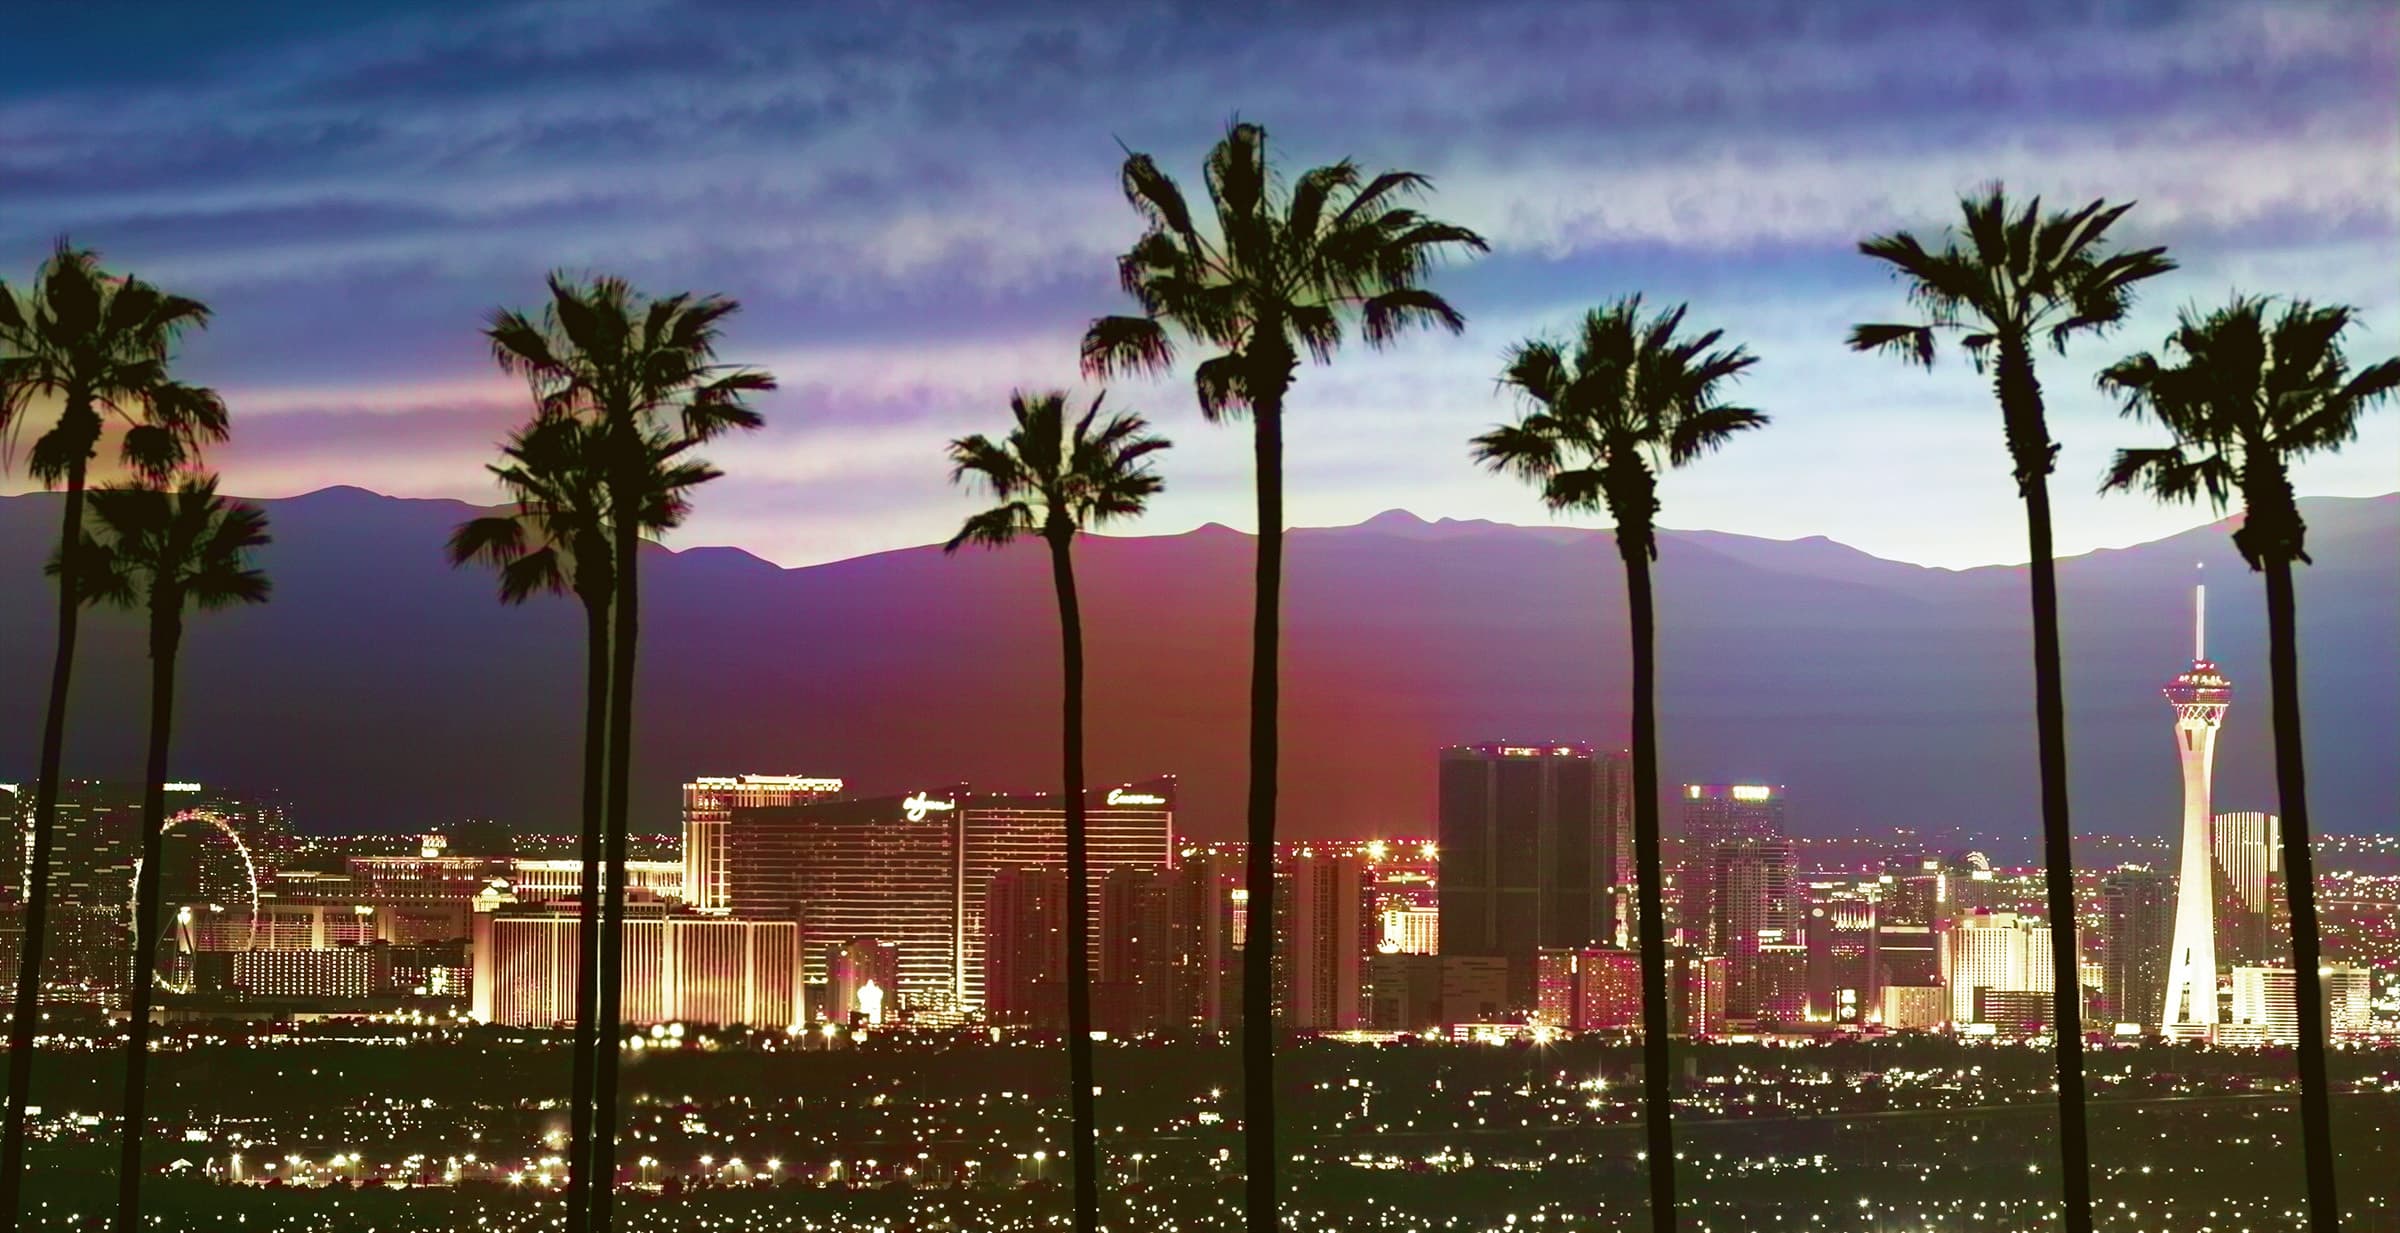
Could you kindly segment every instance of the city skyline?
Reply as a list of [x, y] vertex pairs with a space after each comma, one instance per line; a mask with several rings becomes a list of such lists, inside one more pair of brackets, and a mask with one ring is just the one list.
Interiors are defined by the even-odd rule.
[[[0, 269], [21, 278], [59, 230], [218, 309], [218, 324], [185, 348], [188, 375], [223, 388], [246, 429], [216, 456], [231, 490], [276, 497], [347, 482], [398, 495], [498, 499], [479, 466], [525, 402], [516, 383], [491, 370], [472, 324], [494, 305], [528, 302], [551, 267], [614, 266], [645, 284], [723, 290], [746, 301], [737, 352], [782, 374], [764, 433], [713, 452], [730, 474], [674, 543], [735, 545], [790, 565], [939, 540], [962, 509], [931, 460], [1018, 381], [1071, 383], [1082, 324], [1116, 307], [1107, 261], [1136, 231], [1114, 188], [1119, 139], [1185, 169], [1234, 112], [1271, 122], [1296, 167], [1347, 155], [1435, 176], [1445, 214], [1491, 238], [1492, 255], [1445, 271], [1445, 288], [1471, 320], [1465, 337], [1412, 339], [1376, 365], [1301, 373], [1311, 410], [1292, 421], [1293, 519], [1307, 525], [1351, 523], [1382, 510], [1540, 522], [1509, 482], [1457, 466], [1457, 446], [1506, 414], [1490, 380], [1510, 339], [1565, 327], [1594, 294], [1637, 287], [1701, 303], [1765, 359], [1746, 396], [1778, 413], [1778, 450], [1736, 453], [1673, 486], [1678, 524], [1782, 537], [1822, 534], [1892, 559], [1956, 566], [2025, 559], [1982, 385], [1962, 363], [1919, 375], [1839, 350], [1848, 323], [1873, 317], [1895, 289], [1851, 247], [1872, 224], [1941, 222], [1959, 194], [1996, 175], [2058, 203], [2102, 193], [2141, 202], [2124, 226], [2132, 240], [2169, 243], [2185, 269], [2177, 289], [2144, 296], [2124, 329], [2045, 374], [2060, 441], [2059, 541], [2068, 552], [2133, 543], [2182, 524], [2171, 511], [2092, 493], [2111, 448], [2148, 441], [2088, 384], [2109, 357], [2157, 338], [2183, 303], [2270, 289], [2359, 305], [2376, 342], [2400, 330], [2400, 224], [2394, 15], [2383, 5], [2174, 4], [1928, 12], [1873, 2], [1728, 14], [1507, 4], [1431, 19], [1412, 7], [1240, 20], [1167, 4], [1127, 27], [1075, 6], [912, 6], [904, 13], [601, 4], [565, 39], [539, 38], [544, 8], [260, 10], [226, 30], [193, 20], [116, 21], [107, 6], [54, 6], [25, 20], [0, 88], [0, 123], [40, 137], [1, 155]], [[1150, 517], [1158, 530], [1250, 524], [1239, 435], [1199, 429], [1184, 382], [1134, 380], [1118, 396], [1176, 434], [1179, 477]], [[2368, 422], [2356, 449], [2298, 472], [2304, 494], [2387, 492], [2400, 421]], [[1900, 482], [1869, 496], [1831, 465], [1874, 443], [1916, 460]], [[1521, 72], [1585, 43], [1621, 49], [1617, 74]], [[1387, 104], [1328, 112], [1307, 80]], [[112, 55], [53, 60], [30, 49], [102, 40]], [[1289, 56], [1286, 75], [1247, 71], [1258, 55]]]

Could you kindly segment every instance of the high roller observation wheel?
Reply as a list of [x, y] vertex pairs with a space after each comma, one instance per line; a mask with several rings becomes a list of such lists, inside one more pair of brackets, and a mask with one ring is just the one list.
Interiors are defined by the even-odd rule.
[[[255, 949], [259, 925], [260, 886], [256, 863], [247, 845], [229, 821], [212, 811], [194, 809], [181, 811], [169, 817], [160, 830], [161, 839], [180, 825], [188, 823], [211, 826], [227, 838], [240, 858], [249, 893], [247, 930], [240, 951]], [[193, 981], [178, 982], [156, 971], [154, 953], [156, 939], [143, 940], [139, 935], [138, 898], [142, 861], [138, 855], [133, 864], [133, 878], [128, 900], [127, 929], [137, 953], [151, 953], [155, 987], [167, 992], [186, 995], [192, 991]]]

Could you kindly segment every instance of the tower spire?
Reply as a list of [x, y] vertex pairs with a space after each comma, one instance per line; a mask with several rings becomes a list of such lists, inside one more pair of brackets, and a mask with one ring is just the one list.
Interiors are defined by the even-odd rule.
[[[2205, 662], [2205, 593], [2204, 572], [2199, 575], [2201, 580], [2195, 583], [2194, 632], [2194, 662]], [[2196, 570], [2204, 571], [2204, 563], [2196, 565]]]

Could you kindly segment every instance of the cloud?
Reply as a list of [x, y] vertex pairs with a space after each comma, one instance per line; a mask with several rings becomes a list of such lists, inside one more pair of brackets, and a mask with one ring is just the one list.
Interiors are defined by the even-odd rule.
[[[2123, 430], [2088, 390], [2088, 369], [2159, 334], [2172, 306], [2235, 287], [2349, 299], [2365, 308], [2374, 346], [2389, 350], [2400, 308], [2386, 273], [2400, 257], [2400, 14], [2384, 3], [2023, 4], [1942, 8], [1884, 0], [1748, 6], [1342, 3], [1252, 13], [1178, 4], [765, 6], [641, 2], [318, 16], [213, 42], [206, 22], [178, 25], [185, 47], [135, 32], [121, 42], [149, 71], [0, 80], [0, 270], [28, 267], [62, 225], [128, 265], [217, 306], [217, 325], [185, 347], [188, 371], [227, 390], [242, 427], [227, 468], [288, 489], [346, 480], [417, 494], [480, 492], [479, 466], [523, 400], [490, 366], [474, 330], [491, 305], [531, 303], [550, 268], [622, 270], [648, 287], [722, 289], [745, 300], [726, 353], [781, 375], [767, 431], [716, 451], [732, 475], [711, 491], [689, 534], [724, 537], [792, 562], [945, 534], [962, 506], [940, 474], [941, 442], [991, 425], [1009, 387], [1076, 384], [1073, 345], [1085, 319], [1123, 306], [1109, 262], [1138, 229], [1115, 187], [1116, 137], [1153, 152], [1196, 194], [1198, 157], [1234, 111], [1270, 122], [1294, 166], [1340, 155], [1436, 173], [1435, 212], [1484, 229], [1499, 251], [1440, 278], [1474, 320], [1466, 339], [1427, 338], [1304, 373], [1289, 436], [1294, 517], [1351, 521], [1386, 507], [1522, 518], [1526, 495], [1464, 464], [1462, 438], [1507, 411], [1490, 384], [1499, 348], [1624, 290], [1683, 300], [1767, 357], [1748, 396], [1780, 417], [1772, 435], [1673, 481], [1686, 523], [1837, 536], [1900, 555], [1955, 562], [2013, 553], [2015, 512], [1978, 383], [1961, 371], [1915, 374], [1839, 348], [1846, 324], [1897, 310], [1889, 281], [1849, 251], [1861, 233], [1944, 223], [1957, 193], [1995, 175], [2053, 198], [2139, 198], [2127, 238], [2169, 243], [2185, 267], [2114, 340], [2046, 368], [2070, 468], [2086, 471]], [[1248, 521], [1243, 433], [1198, 424], [1180, 377], [1120, 389], [1178, 438], [1174, 482], [1152, 525]], [[2062, 536], [2104, 540], [2147, 524], [2148, 507], [2062, 498]], [[1871, 502], [1845, 468], [1899, 452], [1914, 464], [1899, 497]], [[2349, 459], [2310, 474], [2329, 491], [2365, 484], [2375, 428]], [[64, 9], [39, 29], [69, 46], [95, 37]]]

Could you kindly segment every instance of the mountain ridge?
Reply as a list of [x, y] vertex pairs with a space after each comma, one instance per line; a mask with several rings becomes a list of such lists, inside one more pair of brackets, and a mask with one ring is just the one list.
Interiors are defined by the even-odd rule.
[[[572, 826], [581, 622], [566, 600], [502, 608], [486, 571], [447, 568], [440, 541], [475, 506], [343, 487], [265, 501], [277, 540], [263, 556], [278, 592], [264, 608], [198, 616], [189, 628], [176, 776], [287, 790], [304, 825], [404, 830], [480, 814], [553, 830]], [[1659, 576], [1664, 782], [1764, 779], [1792, 786], [1794, 827], [1806, 834], [1903, 825], [2031, 835], [2035, 813], [2022, 565], [1950, 570], [1875, 557], [1817, 535], [1781, 541], [1709, 531], [1664, 531]], [[648, 556], [637, 825], [672, 829], [676, 782], [693, 774], [769, 769], [840, 775], [876, 792], [958, 779], [1039, 788], [1055, 762], [1056, 629], [1047, 568], [1031, 548], [944, 555], [935, 544], [792, 568], [728, 546], [694, 545]], [[1391, 510], [1351, 526], [1297, 529], [1287, 538], [1284, 815], [1294, 836], [1429, 831], [1433, 750], [1444, 744], [1538, 734], [1619, 745], [1625, 736], [1622, 581], [1607, 529], [1437, 519]], [[2184, 665], [2193, 561], [2212, 565], [2211, 651], [2236, 681], [2219, 782], [2221, 808], [2272, 807], [2264, 702], [2263, 602], [2217, 520], [2149, 543], [2061, 559], [2079, 830], [2165, 834], [2178, 791], [2157, 687]], [[1243, 784], [1250, 536], [1214, 523], [1170, 536], [1095, 536], [1078, 548], [1090, 636], [1093, 775], [1181, 774], [1186, 830], [1208, 837], [1237, 833]], [[2400, 622], [2400, 496], [2304, 500], [2318, 564], [2302, 571], [2303, 646], [2319, 824], [2327, 831], [2389, 829], [2400, 786], [2387, 746], [2400, 725], [2400, 674], [2388, 635]], [[90, 618], [71, 725], [68, 772], [117, 776], [137, 768], [145, 662], [131, 621], [107, 612]], [[49, 604], [0, 603], [0, 780], [29, 776], [48, 666]], [[0, 497], [0, 577], [33, 581], [55, 535], [56, 496]]]

